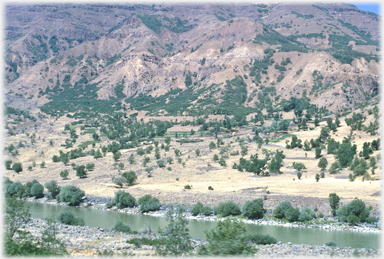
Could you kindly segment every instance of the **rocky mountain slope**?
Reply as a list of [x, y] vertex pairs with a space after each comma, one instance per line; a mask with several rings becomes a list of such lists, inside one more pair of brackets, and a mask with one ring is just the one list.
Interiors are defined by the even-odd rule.
[[[347, 4], [286, 4], [155, 4], [151, 5], [65, 4], [40, 5], [26, 4], [7, 5], [5, 22], [6, 48], [5, 64], [6, 95], [19, 97], [51, 115], [64, 115], [68, 113], [95, 111], [105, 113], [130, 108], [135, 111], [146, 110], [152, 115], [199, 115], [203, 113], [232, 115], [235, 109], [242, 115], [251, 113], [256, 108], [265, 112], [270, 108], [280, 111], [285, 104], [284, 99], [307, 97], [311, 103], [332, 111], [340, 111], [353, 107], [377, 95], [380, 82], [379, 46], [380, 38], [380, 17]], [[8, 98], [8, 105], [12, 105], [14, 98]]]

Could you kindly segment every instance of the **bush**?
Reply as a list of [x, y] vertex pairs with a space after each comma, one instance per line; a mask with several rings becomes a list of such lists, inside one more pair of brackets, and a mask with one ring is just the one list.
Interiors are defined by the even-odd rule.
[[68, 175], [69, 175], [68, 170], [64, 170], [60, 172], [60, 177], [64, 178], [63, 179], [63, 180], [66, 179], [67, 179]]
[[329, 241], [324, 244], [324, 245], [333, 247], [337, 247], [337, 244], [333, 241]]
[[201, 202], [197, 202], [191, 210], [192, 215], [195, 216], [196, 216], [201, 213], [201, 209], [202, 210], [204, 206]]
[[241, 213], [241, 211], [238, 205], [232, 201], [228, 201], [226, 202], [222, 202], [215, 206], [213, 210], [215, 215], [219, 215], [223, 217], [226, 217], [231, 215], [235, 216], [236, 215], [240, 215]]
[[293, 222], [298, 220], [300, 215], [300, 212], [298, 208], [294, 209], [296, 208], [290, 208], [286, 210], [284, 214], [285, 218], [290, 222]]
[[44, 193], [44, 186], [42, 184], [38, 183], [34, 183], [31, 189], [31, 195], [37, 198], [40, 198], [44, 196], [43, 191]]
[[213, 190], [215, 189], [211, 186], [208, 186], [208, 190]]
[[190, 185], [186, 185], [185, 184], [184, 189], [191, 189], [191, 186]]
[[354, 225], [360, 223], [360, 221], [358, 217], [354, 215], [349, 215], [347, 218], [348, 223], [351, 223], [349, 224]]
[[125, 185], [127, 182], [126, 178], [124, 177], [113, 177], [113, 183], [119, 186], [120, 186], [121, 189], [124, 183]]
[[113, 203], [120, 209], [129, 207], [127, 208], [130, 208], [136, 206], [136, 200], [133, 196], [128, 193], [124, 191], [120, 190], [120, 191], [115, 192], [115, 196], [113, 200]]
[[23, 171], [22, 164], [20, 163], [15, 163], [12, 165], [12, 169], [17, 173], [21, 173], [19, 172]]
[[112, 230], [121, 232], [128, 233], [132, 230], [131, 229], [129, 225], [124, 223], [120, 221], [118, 221], [112, 229]]
[[44, 184], [45, 188], [49, 191], [51, 197], [55, 199], [56, 197], [60, 192], [60, 188], [57, 184], [57, 181], [56, 180], [52, 180]]
[[329, 200], [330, 206], [332, 210], [332, 215], [335, 216], [336, 216], [336, 212], [339, 207], [339, 205], [340, 197], [335, 193], [330, 193], [329, 196]]
[[277, 239], [269, 235], [253, 234], [248, 234], [247, 239], [247, 240], [253, 242], [251, 243], [262, 245], [275, 244], [277, 243]]
[[205, 216], [210, 216], [212, 214], [212, 210], [211, 207], [207, 206], [205, 206], [200, 210], [200, 214], [201, 213]]
[[84, 226], [84, 220], [80, 218], [75, 216], [71, 211], [65, 211], [61, 212], [58, 218], [58, 221], [63, 224], [69, 225], [80, 226]]
[[365, 222], [366, 220], [366, 222], [371, 224], [377, 222], [378, 221], [377, 218], [371, 216], [371, 217], [366, 218]]
[[277, 218], [281, 219], [284, 218], [285, 212], [290, 208], [292, 208], [292, 206], [290, 202], [289, 201], [286, 201], [282, 202], [277, 206], [273, 212], [273, 215]]
[[133, 185], [136, 180], [137, 180], [137, 176], [135, 172], [134, 171], [130, 171], [128, 172], [124, 172], [122, 175], [126, 180], [127, 185], [129, 186]]
[[264, 214], [263, 203], [263, 201], [260, 197], [259, 199], [255, 199], [251, 201], [247, 201], [243, 204], [242, 209], [243, 214], [249, 219], [258, 219], [263, 218]]
[[153, 197], [149, 194], [143, 196], [138, 199], [138, 203], [140, 206], [140, 211], [143, 212], [155, 211], [160, 209], [160, 203], [158, 199], [154, 197]]
[[[356, 216], [359, 220], [359, 222], [365, 222], [366, 220], [369, 216], [370, 212], [366, 207], [365, 203], [363, 201], [358, 199], [354, 199], [354, 200], [347, 204], [342, 206], [337, 210], [336, 214], [338, 217], [339, 221], [345, 222], [349, 222], [351, 223], [348, 219], [349, 216], [352, 215]], [[356, 223], [354, 217], [349, 218], [354, 223], [352, 224]]]
[[69, 202], [69, 205], [72, 206], [76, 206], [80, 204], [82, 198], [85, 194], [86, 193], [77, 187], [71, 185], [67, 185], [62, 187], [60, 192], [56, 197], [57, 200], [60, 201], [65, 202]]
[[246, 231], [245, 224], [236, 219], [228, 218], [223, 221], [219, 221], [215, 223], [215, 227], [209, 231], [206, 232], [207, 246], [204, 245], [200, 246], [198, 253], [200, 255], [208, 255], [219, 256], [232, 255], [230, 256], [239, 255], [253, 255], [257, 251], [253, 245], [249, 244], [247, 237]]
[[301, 210], [300, 215], [298, 219], [300, 221], [307, 221], [311, 220], [316, 217], [316, 214], [315, 213], [311, 208], [307, 207], [303, 207]]

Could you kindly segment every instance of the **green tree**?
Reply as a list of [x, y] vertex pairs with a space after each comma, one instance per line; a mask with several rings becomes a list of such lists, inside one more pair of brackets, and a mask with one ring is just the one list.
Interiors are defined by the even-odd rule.
[[125, 171], [122, 175], [125, 179], [126, 177], [126, 182], [128, 186], [129, 186], [133, 185], [136, 180], [137, 180], [137, 176], [135, 172], [131, 170], [132, 171], [126, 172]]
[[79, 165], [81, 166], [77, 166], [76, 169], [76, 176], [78, 176], [80, 178], [85, 178], [87, 176], [87, 172], [84, 165]]
[[44, 168], [45, 166], [45, 161], [42, 161], [40, 165], [41, 168]]
[[188, 74], [185, 79], [185, 86], [188, 87], [192, 84], [192, 80], [190, 76]]
[[45, 183], [44, 185], [45, 189], [46, 187], [48, 191], [49, 192], [51, 197], [55, 199], [58, 194], [59, 194], [61, 189], [58, 185], [56, 180], [52, 180], [50, 181]]
[[94, 163], [88, 163], [86, 166], [86, 168], [88, 171], [92, 171], [94, 168]]
[[292, 208], [292, 206], [290, 202], [288, 201], [283, 201], [285, 202], [281, 202], [273, 211], [273, 215], [277, 218], [281, 219], [284, 218], [285, 212], [290, 208]]
[[5, 165], [7, 170], [11, 170], [12, 168], [11, 169], [12, 160], [7, 160], [6, 162], [5, 160]]
[[171, 139], [170, 137], [166, 137], [165, 139], [165, 143], [168, 145], [170, 145]]
[[133, 154], [131, 154], [128, 159], [128, 160], [130, 164], [134, 164], [135, 163], [135, 159]]
[[181, 155], [181, 151], [179, 149], [175, 149], [174, 152], [176, 156], [180, 156]]
[[61, 188], [60, 192], [56, 197], [56, 199], [60, 202], [69, 202], [69, 205], [72, 206], [76, 206], [80, 204], [82, 199], [83, 198], [85, 194], [84, 191], [77, 187], [72, 185], [66, 185]]
[[19, 172], [23, 171], [22, 165], [19, 161], [18, 163], [15, 163], [12, 165], [12, 169], [17, 173], [21, 173]]
[[131, 208], [137, 205], [136, 200], [133, 196], [126, 192], [122, 190], [115, 192], [115, 196], [113, 200], [113, 203], [120, 209], [128, 207]]
[[335, 216], [336, 216], [336, 212], [338, 209], [340, 205], [339, 206], [340, 197], [335, 193], [330, 193], [329, 196], [329, 201], [331, 209], [332, 215]]
[[212, 140], [209, 145], [209, 149], [211, 150], [216, 148], [216, 145]]
[[298, 163], [294, 162], [293, 163], [293, 168], [299, 171], [305, 170], [307, 169], [305, 165], [303, 163], [299, 162]]
[[298, 173], [297, 171], [297, 176], [299, 180], [300, 180], [300, 179], [302, 175], [303, 174], [299, 171]]
[[63, 180], [67, 179], [67, 178], [69, 174], [67, 169], [64, 170], [60, 172], [60, 177], [64, 178], [63, 179]]
[[315, 158], [317, 159], [321, 157], [321, 147], [316, 147], [315, 152]]
[[214, 161], [218, 161], [219, 159], [218, 155], [216, 154], [214, 154], [213, 159]]
[[[4, 253], [7, 256], [15, 256], [19, 257], [26, 256], [62, 256], [68, 254], [63, 243], [58, 239], [56, 237], [57, 229], [52, 218], [48, 218], [46, 226], [40, 234], [40, 237], [34, 238], [29, 232], [18, 229], [28, 224], [30, 217], [29, 208], [25, 206], [23, 201], [15, 199], [17, 197], [11, 197], [6, 200], [5, 226], [6, 232], [5, 236]], [[15, 238], [14, 237], [15, 232], [18, 232], [19, 236]]]
[[160, 201], [155, 197], [153, 197], [149, 194], [143, 196], [138, 199], [138, 203], [140, 206], [140, 210], [143, 214], [143, 212], [156, 211], [160, 209]]
[[159, 235], [166, 237], [166, 241], [165, 245], [155, 245], [156, 253], [162, 256], [179, 256], [188, 254], [193, 248], [190, 240], [189, 231], [187, 227], [188, 221], [185, 217], [185, 210], [181, 207], [177, 207], [176, 211], [170, 210], [166, 213], [166, 218], [169, 223], [164, 230], [159, 229]]
[[249, 201], [251, 200], [245, 201], [245, 202], [242, 207], [242, 211], [245, 217], [246, 217], [249, 219], [258, 219], [263, 218], [264, 214], [263, 204], [263, 200], [260, 198]]
[[126, 178], [124, 177], [113, 177], [112, 179], [113, 183], [119, 186], [120, 186], [121, 189], [124, 183], [125, 185], [127, 182]]
[[115, 162], [120, 159], [121, 155], [121, 152], [117, 151], [113, 156], [113, 158]]
[[324, 171], [328, 165], [328, 162], [326, 158], [324, 157], [323, 157], [319, 160], [318, 167], [321, 168], [322, 171]]
[[200, 151], [201, 150], [197, 149], [195, 151], [196, 156], [199, 156], [200, 155]]
[[318, 174], [315, 175], [316, 182], [318, 182], [320, 178], [320, 175]]
[[206, 239], [208, 243], [207, 245], [202, 245], [199, 249], [198, 254], [202, 256], [209, 256], [207, 255], [216, 256], [239, 256], [250, 255], [255, 254], [257, 250], [248, 242], [245, 224], [237, 219], [229, 217], [222, 221], [217, 221], [214, 228], [209, 231], [206, 231]]

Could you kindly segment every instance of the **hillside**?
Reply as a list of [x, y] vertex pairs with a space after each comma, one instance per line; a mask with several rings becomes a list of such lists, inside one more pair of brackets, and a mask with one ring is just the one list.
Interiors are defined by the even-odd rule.
[[[172, 115], [233, 114], [234, 108], [243, 116], [257, 110], [281, 110], [284, 104], [281, 100], [305, 95], [310, 98], [310, 102], [333, 112], [351, 108], [377, 95], [380, 81], [379, 48], [380, 37], [379, 32], [380, 16], [362, 11], [351, 5], [341, 4], [308, 5], [280, 4], [257, 4], [146, 5], [68, 4], [46, 5], [18, 5], [6, 5], [6, 42], [7, 50], [5, 70], [7, 95], [18, 95], [50, 115], [61, 115], [102, 105], [105, 113], [126, 108], [148, 111], [150, 115]], [[260, 92], [264, 93], [267, 102], [257, 97]], [[93, 100], [86, 105], [83, 99]], [[151, 105], [141, 100], [151, 100]], [[121, 105], [113, 105], [117, 100]], [[181, 102], [184, 108], [180, 109]]]
[[[89, 195], [112, 198], [117, 188], [111, 179], [133, 169], [138, 177], [136, 185], [125, 187], [135, 196], [151, 193], [163, 202], [182, 201], [189, 204], [199, 199], [211, 204], [229, 198], [241, 202], [251, 194], [264, 195], [259, 189], [268, 186], [276, 199], [283, 199], [287, 196], [327, 198], [330, 192], [339, 192], [346, 200], [359, 195], [366, 200], [377, 203], [380, 179], [379, 99], [380, 71], [379, 50], [379, 16], [359, 10], [352, 5], [340, 4], [299, 5], [289, 4], [112, 5], [102, 4], [76, 4], [34, 5], [6, 5], [6, 75], [5, 98], [6, 103], [4, 157], [7, 169], [6, 174], [12, 181], [57, 180], [60, 185], [71, 184], [81, 187]], [[294, 180], [297, 172], [292, 163], [300, 161], [308, 169], [302, 179]], [[78, 167], [94, 164], [87, 169], [88, 177], [78, 176]], [[328, 167], [320, 171], [319, 158], [327, 159]], [[325, 171], [327, 176], [318, 183], [314, 178]], [[10, 170], [22, 163], [23, 171]], [[70, 177], [58, 177], [66, 169]], [[188, 184], [194, 187], [188, 192], [182, 187]], [[275, 206], [277, 200], [270, 200], [269, 208]], [[328, 213], [328, 203], [322, 211]]]

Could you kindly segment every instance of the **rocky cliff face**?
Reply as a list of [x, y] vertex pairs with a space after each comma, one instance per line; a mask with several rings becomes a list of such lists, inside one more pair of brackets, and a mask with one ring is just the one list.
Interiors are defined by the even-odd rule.
[[278, 98], [301, 97], [304, 89], [312, 103], [334, 110], [349, 108], [377, 94], [380, 82], [379, 45], [379, 16], [359, 10], [352, 5], [340, 4], [309, 5], [301, 4], [249, 4], [143, 5], [71, 4], [37, 5], [6, 5], [5, 33], [6, 37], [5, 75], [7, 84], [5, 90], [8, 95], [17, 95], [40, 105], [50, 102], [53, 96], [81, 86], [85, 92], [90, 85], [98, 85], [92, 98], [103, 100], [119, 100], [144, 94], [149, 97], [161, 96], [173, 89], [193, 89], [192, 93], [204, 100], [203, 92], [213, 85], [220, 85], [223, 92], [228, 81], [241, 77], [246, 85], [246, 96], [242, 106], [253, 107], [258, 103], [257, 92], [267, 87], [274, 88]]

